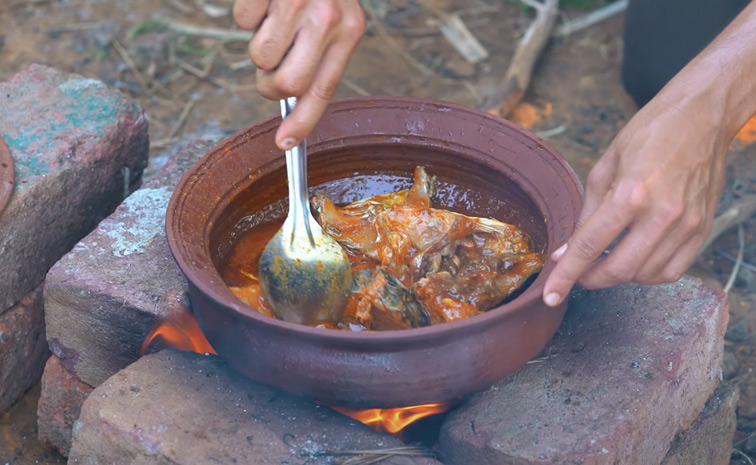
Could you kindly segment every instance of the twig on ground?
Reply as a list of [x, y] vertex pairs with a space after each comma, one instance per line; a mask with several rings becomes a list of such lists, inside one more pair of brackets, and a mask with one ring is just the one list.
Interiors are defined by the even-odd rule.
[[[734, 263], [738, 261], [737, 257], [725, 252], [717, 251], [716, 254]], [[756, 265], [742, 260], [741, 266], [751, 271], [756, 272]]]
[[756, 211], [756, 194], [742, 197], [736, 201], [724, 212], [716, 218], [711, 232], [699, 251], [698, 258], [706, 251], [713, 241], [730, 228], [748, 220]]
[[442, 21], [440, 27], [444, 36], [452, 45], [459, 54], [469, 63], [476, 64], [488, 58], [490, 54], [469, 29], [459, 15], [455, 14], [447, 14], [443, 13], [441, 17]]
[[739, 272], [741, 266], [743, 262], [743, 258], [745, 245], [744, 233], [744, 229], [742, 224], [738, 224], [738, 238], [739, 248], [738, 252], [737, 259], [733, 267], [732, 271], [726, 284], [723, 289], [726, 294], [728, 294], [734, 284]]
[[173, 137], [171, 138], [166, 138], [155, 140], [150, 143], [150, 149], [161, 149], [173, 145], [181, 139], [180, 137]]
[[507, 71], [496, 94], [491, 97], [492, 104], [489, 108], [489, 112], [505, 118], [520, 102], [529, 86], [535, 64], [552, 33], [559, 11], [559, 0], [544, 0], [543, 3], [535, 0], [519, 0], [523, 3], [535, 9], [537, 14], [520, 41]]
[[192, 36], [197, 36], [211, 38], [226, 41], [248, 41], [252, 38], [253, 32], [247, 31], [209, 27], [202, 27], [177, 21], [166, 19], [162, 20], [169, 29], [181, 34]]
[[229, 69], [232, 71], [236, 71], [249, 67], [254, 67], [254, 65], [251, 59], [247, 58], [242, 60], [228, 64]]
[[540, 131], [536, 131], [535, 134], [542, 139], [546, 140], [547, 139], [554, 136], [559, 135], [565, 132], [567, 128], [567, 125], [562, 125], [558, 126], [551, 129]]
[[194, 0], [199, 6], [205, 14], [212, 18], [220, 18], [231, 14], [231, 7], [224, 7], [212, 4], [207, 0]]
[[322, 455], [332, 456], [336, 457], [341, 456], [350, 456], [343, 460], [336, 462], [340, 465], [366, 465], [376, 463], [392, 457], [401, 456], [428, 456], [428, 454], [424, 449], [413, 446], [405, 446], [386, 449], [364, 450], [351, 450], [325, 451]]
[[167, 138], [172, 138], [176, 135], [183, 125], [188, 117], [195, 104], [195, 100], [189, 100], [183, 109], [178, 119], [168, 135]]
[[170, 61], [174, 64], [188, 73], [193, 75], [201, 80], [205, 80], [232, 92], [238, 91], [239, 87], [224, 80], [210, 76], [209, 75], [209, 69], [202, 70], [174, 55], [175, 56], [170, 57]]
[[144, 91], [150, 93], [151, 91], [147, 81], [132, 59], [128, 52], [118, 40], [114, 39], [112, 43], [113, 47], [120, 56], [140, 84]]
[[76, 23], [64, 25], [56, 26], [45, 30], [44, 32], [48, 34], [52, 34], [68, 32], [74, 32], [78, 31], [95, 29], [99, 27], [101, 23], [91, 22], [86, 22], [84, 23]]
[[351, 90], [357, 94], [363, 96], [369, 96], [370, 94], [369, 92], [354, 82], [349, 79], [344, 77], [341, 82]]
[[754, 463], [749, 456], [745, 454], [745, 453], [738, 449], [733, 449], [733, 452], [736, 453], [742, 457], [747, 460], [747, 461], [750, 465], [754, 465]]
[[189, 14], [194, 12], [194, 8], [180, 0], [164, 0], [168, 5], [185, 14]]
[[565, 22], [558, 27], [554, 34], [557, 37], [564, 37], [580, 30], [585, 29], [594, 25], [624, 11], [628, 5], [628, 0], [620, 0], [595, 10], [579, 18]]
[[542, 363], [554, 357], [552, 356], [546, 356], [531, 360], [527, 362], [525, 363], [527, 364], [533, 364]]
[[401, 56], [412, 66], [426, 76], [434, 74], [433, 70], [432, 70], [414, 58], [402, 47], [394, 40], [386, 29], [375, 10], [369, 1], [363, 3], [364, 8], [375, 27], [378, 34], [386, 43], [389, 47]]

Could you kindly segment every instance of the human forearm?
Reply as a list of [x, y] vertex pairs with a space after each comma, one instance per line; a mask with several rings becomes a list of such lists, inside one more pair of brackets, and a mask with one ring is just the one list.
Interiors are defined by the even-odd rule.
[[756, 114], [756, 1], [752, 1], [718, 37], [674, 77], [660, 93], [658, 97], [687, 110], [700, 113], [690, 117], [703, 119], [705, 124], [717, 131], [719, 136], [729, 142], [750, 117]]

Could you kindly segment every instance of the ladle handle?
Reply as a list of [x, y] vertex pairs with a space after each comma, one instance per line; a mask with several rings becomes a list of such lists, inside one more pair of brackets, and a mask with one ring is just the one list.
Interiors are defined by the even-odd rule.
[[[312, 232], [310, 220], [312, 216], [310, 210], [307, 177], [306, 141], [303, 140], [300, 144], [286, 151], [286, 159], [289, 193], [289, 211], [288, 215], [293, 224], [295, 235], [297, 229], [304, 228], [311, 244], [315, 245], [315, 239]], [[289, 97], [280, 100], [281, 114], [284, 119], [291, 113], [296, 105], [297, 101], [297, 97]]]

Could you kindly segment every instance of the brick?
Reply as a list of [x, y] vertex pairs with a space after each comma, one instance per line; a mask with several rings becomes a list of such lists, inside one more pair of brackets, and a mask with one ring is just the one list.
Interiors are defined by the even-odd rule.
[[41, 385], [41, 393], [37, 408], [39, 439], [53, 446], [66, 457], [69, 453], [71, 445], [73, 424], [79, 416], [82, 404], [94, 388], [82, 382], [65, 369], [57, 357], [53, 356], [46, 363]]
[[[231, 369], [217, 356], [167, 350], [143, 358], [111, 378], [94, 390], [83, 406], [80, 419], [75, 424], [69, 464], [93, 465], [97, 464], [184, 465], [202, 463], [255, 465], [268, 464], [334, 463], [334, 455], [327, 451], [384, 449], [403, 445], [397, 438], [375, 432], [365, 426], [326, 407], [317, 405], [303, 398], [292, 396], [251, 381]], [[395, 457], [379, 462], [384, 465], [441, 465], [436, 460], [423, 457]]]
[[686, 277], [676, 283], [658, 286], [622, 286], [595, 292], [574, 291], [564, 323], [546, 351], [548, 358], [543, 362], [530, 364], [486, 391], [473, 395], [447, 418], [440, 435], [441, 460], [447, 465], [474, 463], [478, 465], [513, 463], [520, 465], [549, 463], [593, 465], [604, 464], [659, 464], [665, 456], [675, 435], [690, 426], [720, 381], [724, 334], [728, 319], [726, 297], [722, 292], [706, 289], [698, 279]]
[[42, 283], [49, 268], [114, 209], [139, 182], [148, 157], [147, 119], [143, 110], [131, 99], [96, 80], [60, 72], [44, 66], [33, 65], [0, 85], [0, 136], [6, 141], [14, 160], [16, 187], [10, 202], [0, 219], [0, 314]]
[[724, 381], [717, 389], [691, 427], [677, 436], [661, 465], [728, 465], [730, 461], [733, 437], [736, 425], [736, 405], [738, 401], [738, 393], [736, 389], [731, 383]]
[[174, 155], [160, 173], [146, 182], [94, 230], [59, 261], [48, 273], [45, 289], [47, 338], [53, 353], [58, 357], [65, 368], [83, 382], [96, 387], [109, 377], [138, 358], [140, 345], [153, 325], [168, 314], [169, 301], [178, 299], [186, 306], [187, 283], [171, 255], [165, 235], [164, 222], [167, 205], [174, 188], [183, 173], [210, 148], [211, 142], [192, 143]]
[[0, 314], [0, 414], [8, 409], [29, 388], [40, 379], [49, 352], [45, 339], [44, 312], [42, 293], [42, 286], [39, 287], [22, 298], [19, 303], [4, 313]]

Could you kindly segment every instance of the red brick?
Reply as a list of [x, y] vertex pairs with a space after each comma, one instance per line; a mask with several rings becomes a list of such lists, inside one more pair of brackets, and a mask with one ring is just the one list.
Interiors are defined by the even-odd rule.
[[71, 445], [73, 424], [78, 419], [82, 405], [93, 388], [79, 380], [64, 368], [57, 357], [51, 356], [47, 362], [42, 379], [41, 394], [37, 409], [38, 419], [38, 431], [40, 440], [50, 444], [60, 451], [64, 456], [68, 455]]
[[545, 353], [549, 359], [528, 365], [487, 391], [474, 395], [448, 417], [441, 431], [440, 444], [443, 462], [448, 465], [515, 463], [519, 465], [551, 463], [592, 465], [629, 464], [657, 465], [664, 458], [676, 434], [690, 426], [720, 381], [724, 334], [728, 319], [726, 295], [704, 288], [699, 280], [686, 277], [675, 284], [648, 287], [628, 285], [595, 292], [579, 291], [574, 293], [564, 323]]
[[164, 222], [167, 205], [174, 188], [184, 171], [208, 150], [212, 144], [205, 141], [188, 145], [171, 158], [159, 175], [152, 178], [126, 200], [90, 234], [82, 240], [48, 272], [45, 288], [47, 338], [52, 350], [66, 369], [87, 385], [97, 386], [118, 371], [138, 359], [140, 346], [150, 329], [159, 319], [168, 315], [168, 305], [171, 299], [179, 299], [186, 305], [187, 283], [171, 255], [165, 235]]
[[[253, 382], [230, 369], [219, 357], [167, 350], [143, 358], [112, 377], [93, 391], [83, 406], [80, 419], [75, 426], [69, 464], [92, 465], [106, 464], [175, 465], [210, 463], [255, 465], [270, 464], [320, 464], [335, 463], [333, 451], [385, 449], [404, 445], [398, 439], [377, 432], [326, 407], [317, 405], [303, 398], [292, 396]], [[423, 457], [395, 457], [380, 461], [381, 465], [441, 465], [436, 460]]]
[[0, 85], [0, 134], [7, 143], [15, 164], [15, 189], [10, 202], [0, 219], [0, 314], [42, 283], [50, 267], [115, 208], [140, 181], [148, 156], [147, 120], [143, 111], [133, 100], [95, 80], [60, 72], [48, 67], [34, 65]]
[[738, 401], [738, 391], [731, 383], [725, 381], [717, 389], [691, 427], [677, 435], [667, 455], [660, 465], [729, 465], [733, 438], [736, 426], [736, 405]]
[[49, 352], [45, 339], [44, 311], [41, 285], [37, 289], [24, 296], [19, 303], [4, 313], [0, 314], [0, 414], [12, 406], [17, 399], [40, 378]]

